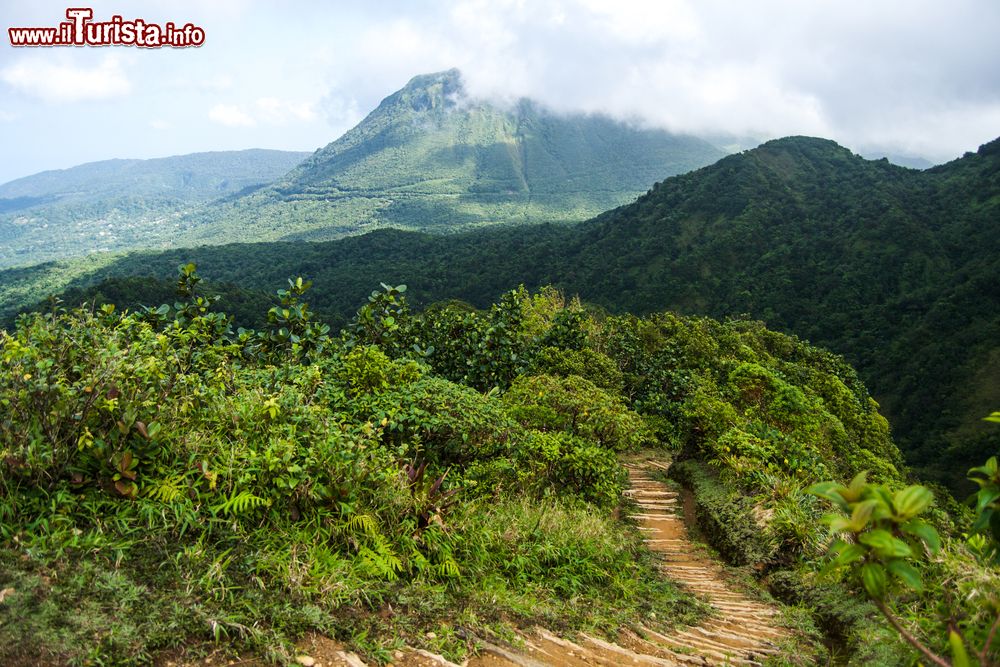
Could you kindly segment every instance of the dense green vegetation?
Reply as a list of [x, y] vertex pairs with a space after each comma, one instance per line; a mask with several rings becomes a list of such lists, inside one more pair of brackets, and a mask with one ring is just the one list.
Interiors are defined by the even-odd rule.
[[[461, 654], [473, 639], [460, 631], [500, 632], [508, 622], [605, 629], [641, 620], [666, 625], [697, 618], [703, 607], [659, 576], [637, 530], [613, 519], [623, 482], [616, 452], [653, 443], [652, 430], [617, 394], [579, 393], [584, 378], [523, 373], [537, 342], [584, 341], [580, 317], [563, 315], [551, 296], [509, 295], [488, 314], [462, 316], [469, 334], [448, 339], [479, 351], [472, 385], [499, 383], [489, 393], [448, 379], [433, 363], [449, 357], [425, 344], [406, 358], [398, 346], [417, 329], [401, 326], [407, 310], [395, 289], [372, 301], [340, 337], [333, 339], [301, 299], [309, 283], [292, 280], [260, 331], [236, 331], [199, 291], [199, 277], [191, 265], [182, 267], [176, 304], [123, 315], [110, 306], [25, 317], [11, 335], [0, 334], [0, 467], [0, 591], [0, 662], [143, 662], [156, 650], [200, 640], [232, 640], [233, 650], [253, 648], [276, 657], [287, 656], [291, 641], [311, 629], [342, 638], [366, 653], [385, 656], [404, 640]], [[536, 394], [537, 383], [564, 389], [545, 398]], [[434, 324], [427, 318], [424, 340], [430, 342]]]
[[257, 149], [228, 152], [209, 152], [149, 160], [121, 159], [90, 163], [63, 170], [47, 171], [0, 185], [0, 266], [20, 265], [100, 251], [173, 246], [178, 229], [177, 220], [181, 215], [208, 201], [258, 188], [282, 176], [307, 157], [308, 153]]
[[720, 317], [745, 313], [842, 354], [857, 367], [890, 419], [898, 443], [922, 476], [965, 493], [964, 471], [998, 450], [1000, 437], [978, 419], [1000, 402], [1000, 355], [995, 344], [1000, 332], [1000, 234], [1000, 140], [949, 164], [921, 172], [861, 159], [828, 140], [790, 138], [769, 143], [690, 174], [666, 180], [636, 202], [574, 227], [543, 225], [438, 237], [387, 230], [330, 243], [238, 245], [113, 258], [96, 256], [83, 263], [48, 265], [0, 272], [0, 303], [7, 318], [42, 295], [72, 287], [70, 303], [80, 302], [96, 284], [114, 275], [125, 282], [103, 284], [98, 290], [117, 290], [121, 306], [143, 301], [130, 296], [128, 276], [151, 275], [168, 280], [178, 262], [197, 260], [217, 290], [234, 294], [224, 301], [244, 326], [259, 325], [261, 309], [252, 306], [287, 275], [304, 272], [315, 279], [313, 307], [335, 326], [342, 324], [378, 280], [405, 281], [416, 304], [457, 297], [482, 308], [503, 291], [522, 282], [530, 287], [553, 284], [613, 311], [650, 312], [663, 307]]
[[[793, 581], [801, 597], [817, 588], [809, 574], [819, 568], [827, 534], [818, 520], [823, 508], [804, 488], [825, 478], [849, 478], [865, 469], [882, 484], [901, 485], [900, 455], [857, 374], [841, 358], [747, 320], [717, 321], [671, 314], [606, 316], [551, 290], [514, 290], [483, 311], [452, 301], [414, 312], [403, 287], [375, 290], [336, 337], [303, 301], [317, 292], [307, 281], [291, 279], [257, 330], [235, 330], [190, 265], [182, 266], [174, 304], [125, 312], [110, 306], [26, 314], [11, 333], [0, 334], [0, 467], [0, 591], [0, 656], [4, 661], [133, 662], [180, 643], [217, 640], [281, 657], [310, 628], [341, 639], [370, 655], [383, 655], [404, 641], [459, 655], [471, 648], [473, 634], [501, 634], [510, 623], [612, 631], [636, 622], [668, 625], [696, 619], [703, 609], [663, 579], [636, 529], [617, 517], [624, 475], [617, 456], [642, 447], [658, 447], [707, 470], [737, 509], [753, 522], [753, 550], [732, 558], [777, 581]], [[857, 648], [873, 626], [873, 610], [857, 606], [840, 583], [824, 584], [824, 594], [853, 607], [856, 618], [841, 628], [840, 645]], [[822, 656], [823, 609], [813, 607], [812, 645], [803, 651]], [[905, 661], [905, 649], [885, 632], [886, 648]]]

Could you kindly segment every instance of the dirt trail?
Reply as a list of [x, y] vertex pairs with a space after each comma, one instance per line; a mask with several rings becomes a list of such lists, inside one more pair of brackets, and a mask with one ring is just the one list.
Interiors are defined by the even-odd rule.
[[[646, 627], [620, 631], [616, 644], [581, 633], [571, 642], [541, 628], [522, 633], [525, 646], [515, 649], [485, 644], [479, 655], [464, 663], [468, 667], [578, 667], [630, 665], [655, 665], [667, 667], [760, 665], [768, 656], [779, 653], [777, 643], [791, 634], [780, 625], [778, 607], [751, 599], [730, 584], [721, 566], [702, 552], [691, 540], [683, 518], [682, 500], [669, 486], [653, 477], [655, 471], [665, 471], [670, 466], [656, 461], [627, 464], [630, 483], [625, 493], [636, 501], [638, 509], [637, 519], [650, 549], [662, 557], [664, 573], [708, 603], [715, 613], [701, 624], [663, 634]], [[303, 664], [318, 667], [367, 667], [357, 655], [344, 651], [339, 644], [322, 637], [314, 637], [303, 649]], [[413, 649], [395, 654], [393, 662], [394, 667], [460, 667], [440, 656]]]
[[469, 665], [518, 665], [525, 666], [550, 665], [570, 667], [596, 665], [653, 665], [674, 666], [707, 665], [760, 665], [768, 656], [779, 653], [778, 643], [791, 634], [779, 623], [777, 607], [749, 598], [729, 583], [723, 569], [693, 544], [682, 516], [682, 500], [667, 485], [653, 477], [652, 471], [666, 471], [669, 466], [655, 461], [627, 464], [630, 483], [626, 493], [637, 502], [639, 513], [634, 516], [647, 536], [645, 540], [650, 549], [662, 557], [665, 574], [707, 602], [715, 613], [702, 624], [662, 634], [648, 628], [637, 628], [637, 632], [622, 630], [615, 644], [582, 634], [572, 643], [539, 628], [524, 638], [529, 649], [517, 656], [487, 646], [490, 662], [484, 661], [485, 656], [471, 660]]

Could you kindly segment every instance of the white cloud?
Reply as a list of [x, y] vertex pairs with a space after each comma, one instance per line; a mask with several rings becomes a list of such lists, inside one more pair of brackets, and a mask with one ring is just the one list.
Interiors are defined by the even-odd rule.
[[168, 122], [158, 118], [154, 118], [149, 121], [148, 125], [152, 128], [158, 130], [164, 130], [169, 129], [173, 126]]
[[256, 121], [244, 111], [238, 107], [233, 105], [217, 104], [209, 110], [208, 117], [213, 121], [231, 127], [251, 127], [256, 125]]
[[693, 41], [703, 36], [703, 29], [694, 7], [684, 0], [632, 0], [628, 2], [609, 3], [604, 0], [579, 0], [579, 7], [573, 10], [574, 14], [582, 10], [588, 15], [588, 19], [621, 40], [633, 43], [657, 43], [666, 40]]
[[228, 91], [234, 88], [234, 81], [232, 77], [226, 74], [218, 74], [220, 75], [209, 76], [198, 78], [187, 75], [174, 77], [167, 82], [165, 86], [178, 90], [199, 92], [200, 93], [218, 93]]
[[526, 95], [561, 111], [602, 112], [679, 132], [768, 136], [806, 134], [829, 137], [854, 148], [876, 142], [923, 152], [929, 156], [957, 155], [998, 134], [995, 110], [1000, 101], [1000, 71], [993, 67], [1000, 55], [1000, 3], [984, 0], [958, 0], [945, 4], [924, 0], [872, 3], [866, 0], [818, 0], [810, 4], [771, 0], [738, 4], [727, 0], [632, 0], [612, 3], [598, 0], [458, 0], [445, 9], [424, 14], [406, 13], [358, 32], [340, 55], [338, 81], [332, 82], [328, 98], [353, 96], [365, 110], [412, 76], [454, 66], [462, 70], [470, 94], [502, 101]]
[[338, 129], [342, 132], [357, 124], [364, 116], [361, 110], [357, 99], [352, 96], [330, 93], [320, 103], [327, 121], [331, 126]]
[[308, 123], [316, 120], [318, 115], [312, 103], [287, 100], [271, 97], [263, 97], [258, 99], [250, 106], [241, 106], [217, 103], [209, 112], [209, 118], [218, 123], [232, 127], [251, 127], [262, 125], [282, 126], [297, 123]]
[[317, 115], [311, 103], [297, 102], [268, 97], [257, 99], [255, 103], [256, 116], [262, 121], [268, 123], [282, 125], [291, 120], [306, 121], [316, 120]]
[[936, 162], [946, 161], [959, 157], [962, 149], [973, 151], [981, 144], [997, 137], [1000, 132], [1000, 102], [975, 104], [950, 104], [928, 109], [908, 110], [892, 118], [884, 118], [854, 132], [852, 137], [862, 149], [894, 151], [904, 155], [919, 155]]
[[[680, 132], [772, 136], [800, 133], [830, 137], [856, 150], [868, 146], [944, 160], [1000, 135], [1000, 3], [996, 0], [839, 0], [734, 2], [730, 0], [452, 0], [448, 3], [400, 2], [358, 4], [308, 2], [296, 13], [261, 0], [149, 0], [141, 14], [150, 21], [190, 21], [207, 29], [207, 45], [198, 49], [0, 49], [0, 109], [0, 146], [15, 158], [0, 166], [0, 179], [79, 161], [134, 154], [138, 146], [157, 154], [254, 146], [312, 148], [334, 139], [415, 75], [459, 67], [472, 94], [504, 101], [527, 95], [557, 110], [601, 112]], [[55, 25], [66, 10], [52, 0], [12, 4], [8, 25]], [[131, 19], [138, 13], [122, 0], [94, 13], [105, 19], [116, 11]], [[105, 98], [129, 92], [111, 104], [55, 105], [42, 102]], [[103, 130], [88, 136], [53, 129], [81, 124]], [[150, 118], [168, 120], [185, 133], [152, 130]], [[241, 129], [223, 133], [221, 122]]]
[[132, 87], [118, 56], [112, 53], [107, 55], [94, 67], [81, 66], [65, 61], [50, 62], [46, 57], [25, 58], [0, 70], [0, 80], [27, 95], [51, 102], [69, 102], [119, 97], [129, 93]]
[[0, 110], [0, 122], [12, 122], [18, 119], [19, 117], [18, 115], [4, 110]]

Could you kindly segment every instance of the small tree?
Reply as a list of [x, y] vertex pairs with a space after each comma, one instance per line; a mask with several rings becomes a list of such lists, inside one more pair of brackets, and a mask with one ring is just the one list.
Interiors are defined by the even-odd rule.
[[[944, 667], [964, 667], [973, 665], [969, 648], [981, 667], [995, 667], [999, 664], [994, 644], [1000, 625], [1000, 590], [986, 596], [992, 619], [977, 651], [955, 620], [960, 616], [957, 609], [950, 609], [950, 616], [944, 624], [951, 653], [951, 661], [936, 653], [905, 627], [890, 609], [888, 602], [892, 593], [900, 589], [918, 592], [925, 590], [921, 572], [928, 557], [940, 551], [941, 541], [936, 530], [919, 516], [932, 504], [933, 494], [924, 487], [916, 485], [894, 492], [883, 486], [868, 483], [862, 472], [847, 486], [832, 482], [823, 482], [809, 487], [808, 492], [830, 501], [840, 511], [825, 517], [831, 529], [840, 536], [829, 548], [830, 559], [823, 572], [845, 571], [848, 581], [865, 593], [904, 640], [921, 653], [930, 663]], [[996, 457], [991, 457], [985, 465], [969, 470], [969, 477], [980, 489], [970, 500], [975, 505], [976, 519], [966, 545], [985, 568], [1000, 564], [1000, 468]], [[1000, 413], [993, 413], [987, 420], [1000, 422]]]
[[239, 333], [245, 350], [252, 350], [259, 346], [272, 354], [289, 352], [296, 359], [321, 353], [329, 343], [330, 326], [314, 320], [308, 304], [301, 298], [313, 283], [309, 280], [304, 280], [301, 276], [294, 279], [288, 279], [289, 288], [276, 291], [281, 304], [270, 309], [268, 313], [269, 330], [260, 332], [254, 336], [242, 329]]

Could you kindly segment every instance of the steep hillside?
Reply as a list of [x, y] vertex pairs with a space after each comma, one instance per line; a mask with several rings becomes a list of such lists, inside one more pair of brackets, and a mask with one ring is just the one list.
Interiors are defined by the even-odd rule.
[[89, 163], [62, 170], [47, 171], [0, 185], [0, 266], [23, 264], [99, 251], [169, 246], [176, 229], [175, 219], [198, 204], [269, 183], [287, 172], [306, 157], [309, 153], [254, 149], [242, 151], [201, 153], [149, 160], [120, 159]]
[[68, 271], [78, 275], [73, 284], [82, 289], [108, 276], [155, 275], [168, 279], [182, 262], [195, 260], [213, 282], [238, 284], [245, 289], [272, 291], [290, 275], [303, 274], [316, 280], [315, 307], [335, 322], [347, 315], [377, 282], [407, 283], [417, 302], [459, 298], [481, 305], [502, 290], [522, 282], [530, 286], [554, 284], [613, 311], [648, 312], [665, 307], [722, 317], [745, 313], [842, 354], [858, 368], [893, 425], [899, 445], [924, 475], [957, 486], [965, 469], [998, 450], [998, 436], [979, 421], [1000, 403], [1000, 240], [1000, 140], [948, 164], [921, 172], [863, 159], [830, 141], [798, 137], [775, 141], [689, 174], [665, 180], [640, 199], [575, 228], [547, 225], [440, 237], [387, 230], [334, 243], [238, 245], [100, 260], [107, 266], [38, 267], [0, 274], [4, 304], [37, 303], [46, 293], [66, 286]]
[[386, 99], [357, 126], [315, 154], [272, 187], [220, 205], [191, 217], [190, 239], [218, 242], [223, 231], [226, 240], [332, 239], [385, 226], [419, 230], [446, 231], [498, 223], [582, 220], [633, 199], [658, 178], [699, 168], [720, 158], [725, 153], [700, 139], [632, 126], [603, 116], [555, 114], [526, 99], [506, 107], [468, 96], [456, 69], [441, 73], [418, 76]]

